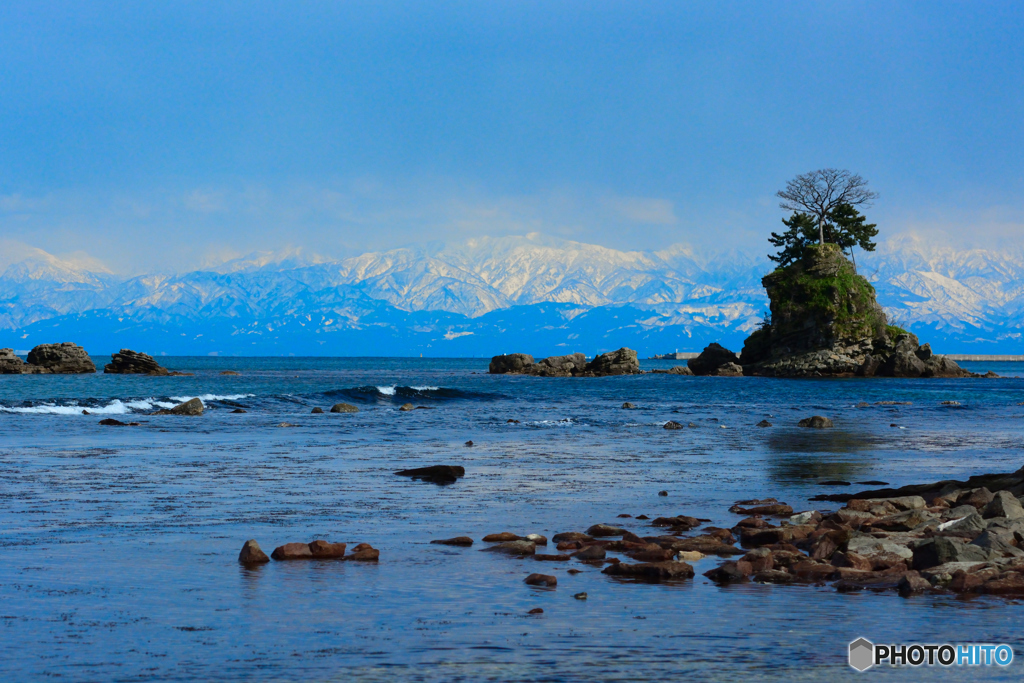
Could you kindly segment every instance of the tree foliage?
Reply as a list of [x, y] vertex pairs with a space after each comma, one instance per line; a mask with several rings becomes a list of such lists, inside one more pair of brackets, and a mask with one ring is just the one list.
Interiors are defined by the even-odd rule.
[[841, 202], [825, 215], [824, 220], [819, 223], [815, 216], [801, 212], [795, 212], [787, 219], [781, 219], [787, 230], [781, 233], [772, 232], [768, 242], [781, 250], [777, 253], [768, 257], [783, 267], [801, 259], [809, 246], [817, 243], [823, 238], [825, 242], [836, 244], [845, 252], [853, 253], [853, 247], [857, 246], [866, 251], [874, 251], [877, 244], [871, 240], [879, 233], [876, 224], [868, 224], [865, 217], [852, 206]]

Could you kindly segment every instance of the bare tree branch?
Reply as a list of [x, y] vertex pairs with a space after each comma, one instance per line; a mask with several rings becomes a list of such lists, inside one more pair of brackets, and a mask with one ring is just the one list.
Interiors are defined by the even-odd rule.
[[785, 188], [776, 194], [781, 199], [780, 208], [785, 210], [806, 213], [814, 217], [819, 224], [820, 242], [824, 244], [824, 224], [827, 216], [838, 204], [847, 204], [851, 206], [870, 205], [879, 195], [868, 187], [868, 182], [861, 176], [844, 169], [825, 168], [799, 175], [788, 182]]

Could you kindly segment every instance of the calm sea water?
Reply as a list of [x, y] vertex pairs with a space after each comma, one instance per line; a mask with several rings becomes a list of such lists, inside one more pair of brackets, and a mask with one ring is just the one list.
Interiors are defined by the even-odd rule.
[[[609, 521], [646, 535], [652, 528], [617, 514], [694, 515], [730, 527], [739, 519], [726, 510], [738, 498], [773, 496], [805, 510], [812, 495], [835, 490], [818, 482], [880, 480], [899, 485], [1024, 467], [1024, 379], [1017, 363], [964, 364], [1010, 377], [984, 380], [785, 380], [654, 375], [595, 379], [546, 379], [486, 375], [486, 360], [167, 358], [167, 366], [196, 373], [194, 377], [0, 376], [0, 676], [5, 680], [56, 678], [67, 680], [638, 680], [719, 679], [832, 680], [855, 675], [846, 665], [846, 643], [862, 635], [876, 642], [1009, 642], [1018, 658], [1008, 669], [886, 671], [890, 679], [1019, 678], [1024, 665], [1023, 606], [1016, 600], [836, 593], [831, 588], [747, 585], [719, 588], [699, 575], [718, 564], [717, 557], [695, 563], [697, 579], [677, 585], [627, 583], [605, 576], [595, 567], [519, 560], [428, 543], [432, 539], [506, 531], [551, 535]], [[250, 570], [237, 565], [238, 550], [251, 537], [268, 552], [281, 543], [317, 539], [372, 543], [382, 551], [378, 565], [331, 562], [274, 563]], [[467, 476], [445, 488], [392, 475], [396, 469], [443, 463], [464, 465]], [[201, 396], [209, 410], [200, 418], [147, 416], [154, 408]], [[814, 413], [833, 417], [835, 430], [810, 433], [794, 423]], [[554, 591], [527, 587], [522, 579], [534, 570], [558, 576]], [[343, 401], [360, 405], [358, 414], [310, 415], [310, 409]], [[98, 426], [105, 416], [142, 421], [130, 429]], [[913, 405], [855, 408], [858, 401], [909, 400]], [[660, 428], [669, 419], [697, 425], [677, 432]], [[401, 413], [405, 401], [433, 409]], [[775, 423], [769, 430], [753, 427], [762, 418]], [[644, 361], [645, 369], [678, 363]]]

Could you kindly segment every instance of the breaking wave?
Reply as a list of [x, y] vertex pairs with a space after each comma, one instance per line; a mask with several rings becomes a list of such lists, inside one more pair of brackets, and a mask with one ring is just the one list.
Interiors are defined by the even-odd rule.
[[82, 415], [85, 410], [91, 415], [121, 415], [148, 412], [163, 408], [170, 408], [193, 398], [198, 398], [205, 404], [221, 401], [228, 402], [255, 396], [252, 394], [233, 394], [227, 395], [203, 394], [198, 396], [177, 396], [157, 398], [121, 399], [114, 399], [104, 402], [92, 400], [59, 402], [43, 400], [39, 401], [26, 401], [19, 405], [0, 405], [0, 413], [23, 414]]

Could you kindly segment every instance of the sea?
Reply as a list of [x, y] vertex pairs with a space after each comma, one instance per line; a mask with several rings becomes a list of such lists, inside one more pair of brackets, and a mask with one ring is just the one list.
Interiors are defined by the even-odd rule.
[[[694, 563], [695, 579], [661, 584], [620, 580], [580, 562], [539, 562], [483, 552], [482, 536], [499, 532], [552, 535], [608, 522], [647, 536], [658, 532], [636, 516], [691, 515], [730, 528], [741, 518], [727, 509], [739, 499], [774, 497], [801, 510], [835, 510], [839, 504], [809, 501], [814, 495], [876, 488], [857, 482], [884, 481], [893, 486], [1019, 470], [1024, 463], [1024, 363], [963, 363], [974, 372], [996, 371], [1000, 379], [786, 379], [693, 377], [661, 374], [600, 378], [546, 378], [488, 375], [486, 359], [167, 357], [160, 362], [191, 377], [0, 375], [0, 680], [131, 681], [312, 680], [434, 681], [851, 680], [859, 675], [847, 665], [848, 643], [862, 636], [875, 643], [1008, 643], [1017, 656], [1009, 667], [905, 667], [883, 671], [892, 680], [1020, 680], [1024, 663], [1024, 607], [1018, 599], [837, 591], [829, 586], [715, 585], [701, 575], [722, 561], [714, 556]], [[236, 559], [245, 540], [256, 539], [267, 553], [283, 543], [319, 539], [377, 547], [380, 562], [296, 561], [244, 567]], [[446, 487], [393, 474], [398, 470], [437, 464], [463, 465], [466, 476]], [[207, 406], [200, 417], [150, 415], [195, 396]], [[832, 418], [832, 430], [800, 429], [796, 422], [814, 414]], [[523, 579], [534, 571], [557, 576], [555, 588], [528, 587]], [[465, 535], [477, 540], [470, 549], [438, 545], [429, 541]], [[359, 413], [310, 414], [343, 401], [358, 406]], [[641, 361], [644, 369], [668, 369], [679, 361]], [[104, 417], [141, 423], [130, 427], [99, 425]], [[671, 419], [685, 429], [662, 428]]]

